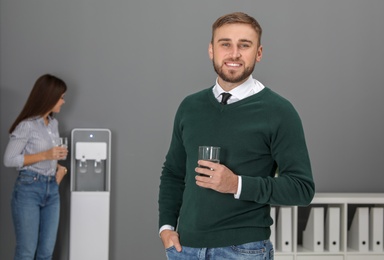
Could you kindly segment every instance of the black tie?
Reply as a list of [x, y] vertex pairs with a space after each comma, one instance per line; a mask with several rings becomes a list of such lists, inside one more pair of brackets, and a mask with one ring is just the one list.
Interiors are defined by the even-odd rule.
[[223, 92], [222, 94], [221, 92], [222, 98], [222, 99], [220, 103], [221, 104], [226, 105], [229, 98], [230, 98], [231, 94], [229, 93]]

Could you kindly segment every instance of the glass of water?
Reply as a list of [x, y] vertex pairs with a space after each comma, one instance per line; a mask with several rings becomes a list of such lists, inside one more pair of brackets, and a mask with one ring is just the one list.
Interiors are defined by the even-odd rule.
[[[212, 146], [199, 146], [198, 156], [198, 160], [204, 160], [216, 163], [220, 163], [220, 147]], [[209, 168], [204, 166], [200, 166], [200, 164], [198, 167], [211, 169]], [[201, 176], [203, 176], [207, 177], [207, 176], [203, 174], [199, 174]]]
[[[68, 148], [68, 138], [66, 137], [58, 137], [55, 142], [56, 146], [67, 148]], [[66, 160], [66, 157], [62, 158], [59, 160]]]
[[68, 148], [68, 138], [66, 137], [59, 137], [59, 141], [58, 144], [61, 148], [62, 147]]

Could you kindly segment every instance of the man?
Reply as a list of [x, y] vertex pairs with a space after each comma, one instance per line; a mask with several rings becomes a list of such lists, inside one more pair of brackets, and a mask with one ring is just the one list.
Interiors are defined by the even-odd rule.
[[[208, 52], [218, 77], [214, 86], [189, 96], [183, 100], [176, 114], [171, 143], [162, 172], [159, 196], [159, 220], [160, 236], [165, 247], [168, 259], [273, 259], [273, 247], [269, 240], [272, 221], [270, 214], [270, 205], [308, 205], [314, 196], [314, 186], [308, 153], [301, 121], [296, 111], [289, 102], [253, 78], [252, 74], [255, 64], [262, 59], [261, 28], [255, 19], [243, 13], [232, 13], [219, 18], [212, 26], [212, 37]], [[204, 145], [221, 146], [220, 164], [197, 159], [198, 147]], [[221, 104], [223, 93], [230, 93], [229, 99]], [[277, 167], [279, 167], [279, 176], [274, 178]]]

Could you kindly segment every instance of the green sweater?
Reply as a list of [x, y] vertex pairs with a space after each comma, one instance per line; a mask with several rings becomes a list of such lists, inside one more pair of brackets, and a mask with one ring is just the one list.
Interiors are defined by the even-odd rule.
[[[162, 171], [159, 196], [159, 227], [166, 224], [176, 226], [180, 236], [181, 245], [192, 247], [221, 247], [269, 239], [271, 226], [273, 222], [270, 216], [270, 205], [308, 205], [314, 196], [314, 185], [308, 153], [300, 118], [291, 103], [266, 87], [258, 93], [232, 104], [220, 105], [209, 88], [184, 98], [176, 114], [171, 142]], [[236, 174], [242, 176], [242, 191], [239, 199], [235, 199], [233, 194], [225, 194], [197, 186], [195, 182], [198, 149], [200, 145], [221, 146], [220, 163], [225, 165]], [[279, 169], [279, 177], [274, 178], [277, 165]]]

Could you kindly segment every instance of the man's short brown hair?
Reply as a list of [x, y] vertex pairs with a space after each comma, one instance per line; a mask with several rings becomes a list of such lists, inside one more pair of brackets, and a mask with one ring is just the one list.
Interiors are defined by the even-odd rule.
[[211, 42], [213, 45], [214, 33], [217, 28], [218, 28], [223, 26], [227, 24], [248, 24], [252, 26], [252, 27], [256, 32], [258, 36], [258, 46], [260, 46], [261, 42], [262, 29], [260, 25], [256, 19], [242, 12], [235, 12], [233, 13], [227, 14], [220, 17], [213, 23], [212, 28], [212, 37]]

